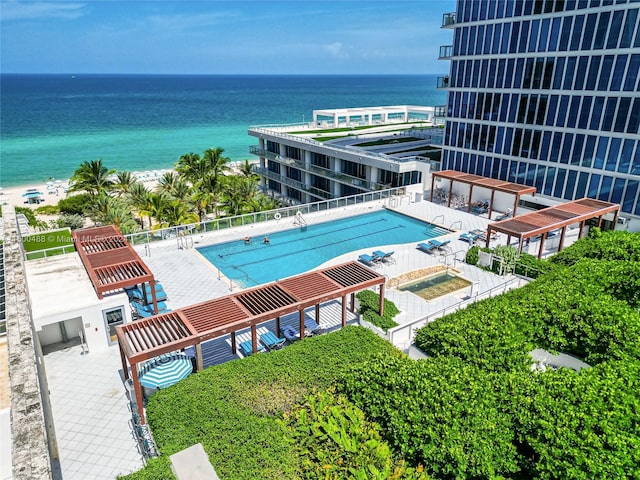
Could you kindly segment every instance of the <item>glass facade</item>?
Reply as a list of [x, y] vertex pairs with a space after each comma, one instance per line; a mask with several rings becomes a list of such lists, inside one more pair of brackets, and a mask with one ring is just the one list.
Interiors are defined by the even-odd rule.
[[620, 204], [624, 213], [640, 215], [639, 185], [640, 179], [640, 2], [623, 0], [458, 0], [450, 59], [449, 90], [442, 167], [538, 187], [539, 194], [562, 200], [571, 200], [587, 196]]

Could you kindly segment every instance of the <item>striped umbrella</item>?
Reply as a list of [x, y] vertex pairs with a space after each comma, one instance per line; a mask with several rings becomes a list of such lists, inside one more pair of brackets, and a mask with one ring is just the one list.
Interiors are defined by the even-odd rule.
[[141, 385], [151, 389], [168, 387], [187, 377], [192, 371], [192, 364], [190, 358], [183, 354], [170, 354], [157, 357], [147, 362], [140, 370], [139, 376]]

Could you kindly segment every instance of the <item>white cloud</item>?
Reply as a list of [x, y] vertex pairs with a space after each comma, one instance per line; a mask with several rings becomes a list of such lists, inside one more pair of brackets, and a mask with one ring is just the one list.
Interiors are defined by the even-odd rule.
[[324, 50], [334, 57], [339, 58], [349, 58], [349, 52], [344, 49], [342, 42], [335, 42], [324, 46]]
[[79, 18], [84, 15], [83, 10], [86, 4], [78, 3], [50, 2], [29, 2], [7, 1], [0, 2], [0, 17], [2, 21], [13, 20], [34, 20], [48, 18], [71, 19]]

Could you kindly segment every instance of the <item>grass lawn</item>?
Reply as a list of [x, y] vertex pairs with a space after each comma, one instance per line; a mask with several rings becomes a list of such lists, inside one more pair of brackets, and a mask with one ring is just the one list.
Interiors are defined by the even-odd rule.
[[340, 331], [299, 341], [279, 351], [261, 354], [211, 367], [153, 395], [147, 405], [148, 421], [161, 454], [159, 458], [151, 460], [144, 469], [123, 478], [129, 480], [152, 479], [173, 479], [170, 469], [169, 456], [196, 443], [202, 443], [218, 475], [226, 480], [283, 479], [301, 478], [300, 467], [278, 419], [311, 392], [324, 389], [334, 383], [350, 368], [365, 361], [376, 353], [395, 351], [394, 347], [368, 330], [360, 327], [346, 327]]
[[[27, 260], [28, 260], [67, 253], [75, 250], [70, 230], [68, 229], [61, 229], [30, 235], [23, 238], [23, 246], [26, 253], [27, 251]], [[55, 249], [45, 253], [41, 251], [49, 249]]]

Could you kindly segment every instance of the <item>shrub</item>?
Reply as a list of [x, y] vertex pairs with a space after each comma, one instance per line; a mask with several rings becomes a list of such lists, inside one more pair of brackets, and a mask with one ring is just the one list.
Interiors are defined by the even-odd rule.
[[43, 215], [56, 215], [60, 213], [60, 211], [58, 205], [42, 205], [44, 206], [40, 206], [35, 209], [35, 213]]
[[479, 247], [475, 245], [474, 244], [467, 252], [465, 258], [465, 262], [470, 265], [477, 265], [479, 258]]
[[92, 204], [90, 195], [86, 193], [83, 193], [75, 195], [59, 200], [58, 205], [61, 214], [73, 214], [86, 216], [91, 207]]
[[51, 224], [56, 228], [69, 228], [73, 230], [84, 227], [85, 221], [85, 217], [75, 214], [63, 214], [57, 219], [52, 221]]
[[530, 278], [537, 278], [541, 275], [550, 271], [554, 268], [554, 265], [545, 260], [536, 257], [527, 253], [523, 253], [519, 257], [515, 266], [515, 273]]
[[359, 312], [366, 321], [384, 330], [385, 332], [398, 324], [392, 319], [400, 312], [393, 302], [385, 298], [383, 303], [384, 307], [383, 317], [378, 314], [379, 308], [380, 296], [371, 290], [364, 290], [357, 293], [356, 296], [360, 304]]

